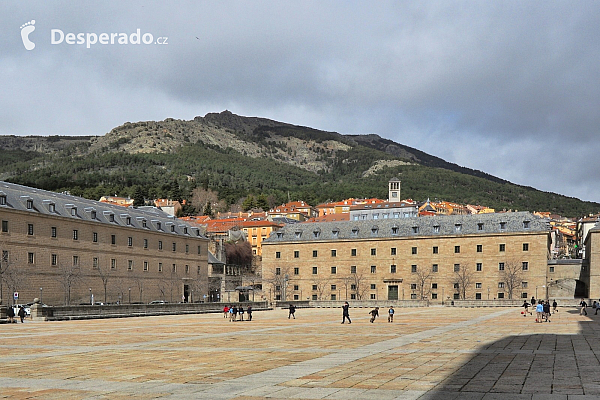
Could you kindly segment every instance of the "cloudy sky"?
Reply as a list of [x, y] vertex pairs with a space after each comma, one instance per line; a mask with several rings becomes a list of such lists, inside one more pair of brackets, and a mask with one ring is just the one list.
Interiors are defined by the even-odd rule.
[[600, 203], [600, 100], [600, 8], [597, 2], [469, 1], [246, 1], [7, 1], [0, 4], [0, 135], [103, 135], [125, 121], [187, 119], [227, 109], [239, 115], [255, 116], [347, 134], [373, 133], [456, 163], [520, 184]]

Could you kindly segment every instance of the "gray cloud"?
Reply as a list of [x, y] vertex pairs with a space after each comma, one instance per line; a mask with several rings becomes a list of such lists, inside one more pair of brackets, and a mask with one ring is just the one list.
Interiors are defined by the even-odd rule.
[[[0, 134], [103, 134], [126, 121], [159, 120], [170, 117], [186, 119], [225, 109], [243, 115], [258, 116], [344, 133], [376, 133], [468, 167], [482, 170], [517, 183], [588, 200], [600, 201], [600, 178], [593, 173], [597, 168], [599, 105], [600, 11], [593, 2], [569, 3], [429, 1], [417, 3], [407, 2], [231, 2], [34, 2], [8, 1], [1, 16], [0, 63], [1, 72]], [[94, 45], [90, 49], [77, 45], [50, 45], [50, 28], [69, 32], [134, 32], [139, 28], [142, 33], [168, 37], [168, 45]], [[37, 48], [28, 52], [22, 45], [19, 26], [35, 18], [37, 28], [30, 36]]]

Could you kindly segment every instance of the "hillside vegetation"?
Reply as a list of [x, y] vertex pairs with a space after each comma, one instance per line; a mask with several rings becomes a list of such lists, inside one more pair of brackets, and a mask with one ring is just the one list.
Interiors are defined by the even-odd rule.
[[[387, 180], [396, 177], [402, 180], [402, 197], [420, 201], [437, 198], [460, 203], [480, 204], [499, 209], [546, 211], [573, 217], [600, 211], [599, 204], [519, 186], [480, 171], [468, 169], [375, 135], [345, 135], [258, 118], [240, 116], [224, 111], [185, 121], [170, 119], [158, 122], [125, 123], [103, 136], [85, 137], [22, 137], [8, 136], [0, 137], [0, 179], [47, 190], [64, 191], [94, 199], [104, 195], [134, 196], [136, 190], [148, 198], [167, 197], [191, 198], [190, 193], [197, 187], [215, 192], [227, 204], [235, 204], [248, 195], [268, 197], [271, 204], [281, 204], [289, 199], [305, 201], [313, 205], [329, 200], [368, 197], [387, 198]], [[203, 204], [192, 204], [202, 211]]]

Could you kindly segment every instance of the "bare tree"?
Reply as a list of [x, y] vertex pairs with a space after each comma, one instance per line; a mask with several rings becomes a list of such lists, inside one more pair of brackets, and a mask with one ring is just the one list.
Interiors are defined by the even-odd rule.
[[60, 262], [58, 266], [58, 273], [56, 276], [56, 278], [63, 288], [64, 292], [64, 301], [65, 305], [70, 305], [71, 299], [71, 290], [75, 284], [81, 280], [81, 270], [79, 264], [75, 265], [71, 263], [67, 263], [67, 264]]
[[314, 287], [316, 287], [317, 296], [318, 300], [323, 300], [324, 293], [326, 289], [329, 284], [330, 280], [329, 278], [323, 278], [315, 277], [312, 281], [313, 288]]
[[504, 269], [500, 271], [500, 275], [505, 284], [509, 299], [512, 299], [514, 291], [522, 284], [523, 274], [523, 264], [519, 261], [515, 259], [510, 259], [504, 263]]
[[263, 282], [271, 286], [274, 294], [279, 293], [281, 300], [285, 301], [287, 297], [286, 287], [289, 282], [290, 271], [290, 267], [286, 266], [284, 267], [275, 267], [268, 271], [266, 271], [266, 276], [263, 276]]
[[338, 279], [340, 279], [345, 290], [345, 299], [348, 300], [348, 290], [349, 286], [350, 288], [353, 286], [351, 286], [354, 280], [354, 277], [351, 275], [347, 275], [342, 277]]
[[353, 274], [351, 275], [352, 279], [352, 285], [354, 286], [354, 290], [356, 294], [357, 300], [362, 300], [364, 296], [365, 296], [369, 289], [368, 282], [367, 284], [366, 279], [363, 274]]
[[[13, 264], [16, 262], [16, 259], [10, 260], [9, 254], [9, 250], [2, 250], [0, 261], [0, 302], [3, 298], [3, 282], [7, 282], [8, 278], [8, 272]], [[10, 293], [10, 288], [9, 291]]]
[[169, 280], [168, 281], [170, 293], [170, 302], [173, 302], [173, 293], [179, 286], [179, 276], [178, 271], [175, 264], [174, 263], [172, 267], [170, 270]]
[[454, 268], [454, 283], [459, 293], [461, 299], [466, 299], [466, 294], [473, 282], [473, 271], [469, 270], [468, 266], [466, 265], [455, 264]]
[[132, 278], [133, 281], [138, 290], [139, 294], [139, 302], [142, 303], [143, 301], [143, 293], [145, 277], [143, 275], [135, 274]]
[[107, 265], [107, 267], [103, 267], [99, 264], [95, 265], [93, 268], [98, 276], [102, 281], [103, 286], [104, 290], [104, 303], [107, 303], [107, 286], [110, 276], [110, 269]]
[[[18, 292], [24, 285], [26, 281], [27, 277], [27, 273], [24, 269], [14, 266], [3, 273], [3, 276], [7, 283], [8, 288], [10, 293]], [[13, 302], [14, 304], [14, 297]]]
[[425, 267], [421, 266], [416, 268], [416, 271], [414, 272], [414, 276], [420, 296], [421, 301], [422, 300], [429, 296], [431, 289], [429, 282], [433, 274], [430, 268]]

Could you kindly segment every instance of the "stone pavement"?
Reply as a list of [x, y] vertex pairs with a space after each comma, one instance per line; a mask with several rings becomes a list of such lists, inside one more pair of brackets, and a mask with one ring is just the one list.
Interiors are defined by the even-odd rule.
[[535, 317], [524, 317], [516, 308], [429, 308], [396, 309], [396, 322], [387, 324], [385, 309], [380, 310], [382, 317], [369, 324], [368, 309], [351, 309], [352, 324], [341, 324], [341, 309], [298, 309], [295, 320], [287, 319], [287, 310], [256, 312], [252, 322], [229, 322], [220, 314], [169, 316], [59, 322], [27, 322], [23, 324], [0, 324], [0, 398], [23, 399], [232, 399], [245, 400], [274, 399], [444, 399], [600, 399], [600, 316], [579, 316], [576, 310], [566, 308], [553, 315], [551, 323], [535, 323]]

